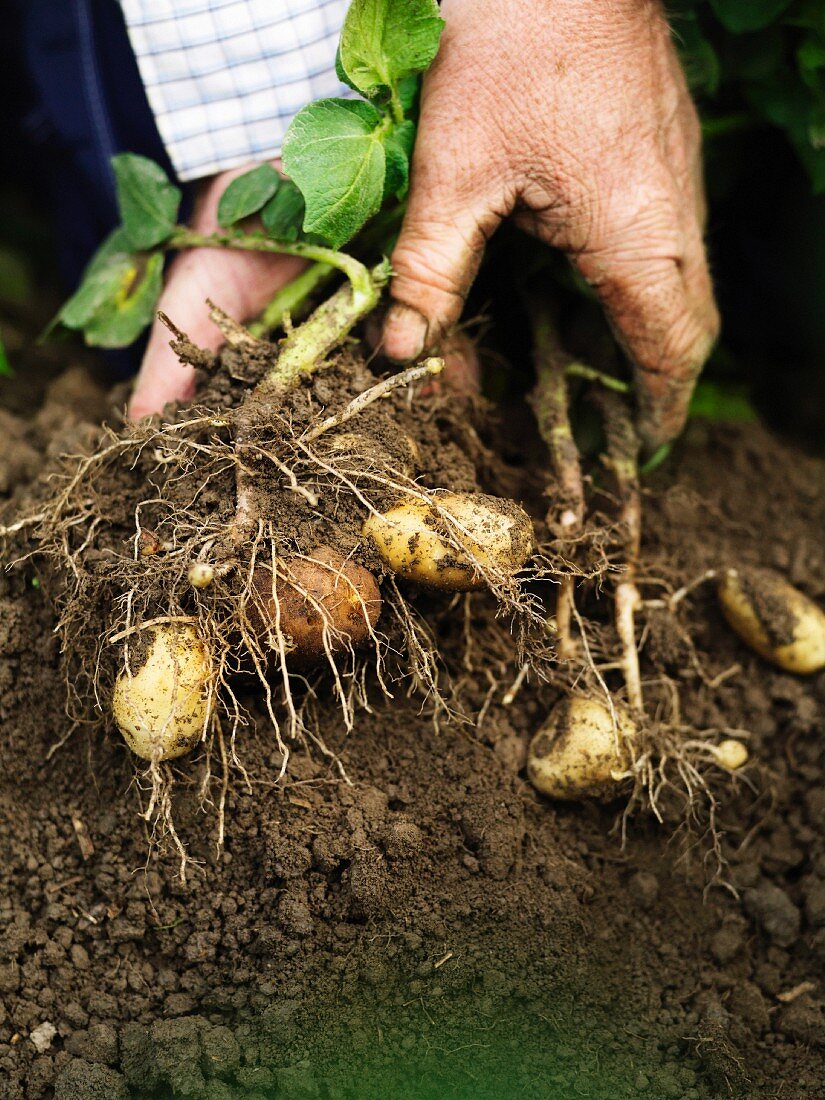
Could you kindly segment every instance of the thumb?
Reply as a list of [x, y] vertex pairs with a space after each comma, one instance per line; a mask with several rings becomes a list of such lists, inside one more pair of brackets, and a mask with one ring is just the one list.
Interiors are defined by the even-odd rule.
[[[157, 306], [196, 344], [206, 350], [217, 351], [223, 342], [222, 335], [209, 319], [206, 299], [211, 298], [232, 317], [242, 321], [260, 312], [275, 292], [293, 278], [304, 265], [303, 261], [294, 257], [232, 253], [207, 249], [195, 249], [178, 256], [170, 267], [166, 284]], [[159, 412], [168, 402], [190, 399], [194, 392], [194, 369], [187, 364], [181, 364], [170, 346], [170, 336], [164, 325], [155, 319], [129, 405], [128, 414], [133, 419]]]
[[394, 273], [390, 291], [393, 303], [388, 311], [383, 327], [383, 350], [388, 357], [398, 360], [414, 359], [439, 340], [460, 317], [465, 299], [482, 258], [484, 246], [500, 220], [497, 215], [486, 210], [486, 204], [477, 196], [474, 203], [466, 203], [466, 192], [456, 180], [453, 168], [447, 174], [436, 158], [423, 147], [421, 158], [417, 147], [407, 214], [391, 260]]

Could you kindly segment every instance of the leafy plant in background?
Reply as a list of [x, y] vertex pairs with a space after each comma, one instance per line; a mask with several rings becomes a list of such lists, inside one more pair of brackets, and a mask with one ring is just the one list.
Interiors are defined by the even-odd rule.
[[825, 192], [825, 0], [671, 0], [667, 8], [691, 88], [699, 100], [706, 137], [716, 137], [755, 123], [765, 122], [783, 131], [808, 172], [815, 193]]
[[[294, 119], [284, 140], [283, 162], [290, 179], [283, 179], [271, 165], [264, 163], [232, 181], [221, 196], [217, 216], [223, 232], [202, 236], [177, 222], [182, 195], [155, 162], [126, 152], [112, 159], [122, 223], [95, 254], [76, 293], [63, 307], [55, 321], [83, 333], [86, 344], [112, 348], [130, 345], [153, 319], [161, 286], [165, 252], [203, 246], [297, 255], [313, 262], [311, 271], [303, 277], [302, 294], [333, 268], [350, 278], [357, 312], [364, 313], [377, 301], [377, 288], [387, 279], [387, 264], [372, 272], [341, 250], [382, 207], [398, 206], [406, 195], [414, 136], [418, 82], [437, 52], [443, 24], [435, 0], [353, 0], [344, 21], [336, 65], [339, 77], [361, 97], [328, 99], [308, 104]], [[245, 220], [257, 215], [263, 228], [251, 227]]]
[[0, 334], [0, 376], [9, 376], [13, 373], [8, 358], [2, 338], [2, 334]]

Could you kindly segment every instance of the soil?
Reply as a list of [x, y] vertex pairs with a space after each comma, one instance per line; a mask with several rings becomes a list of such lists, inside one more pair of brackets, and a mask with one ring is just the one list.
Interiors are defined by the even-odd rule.
[[[698, 585], [682, 603], [677, 626], [663, 611], [646, 614], [641, 664], [655, 701], [678, 685], [684, 722], [697, 727], [748, 731], [752, 764], [741, 779], [724, 778], [716, 789], [723, 873], [709, 837], [635, 813], [622, 844], [619, 805], [550, 803], [525, 780], [526, 745], [559, 693], [549, 684], [524, 683], [511, 705], [484, 654], [465, 672], [463, 690], [475, 720], [435, 723], [416, 697], [373, 698], [349, 733], [329, 692], [316, 692], [320, 727], [349, 779], [316, 749], [295, 746], [285, 781], [275, 783], [282, 760], [263, 721], [242, 731], [248, 782], [235, 770], [226, 793], [226, 846], [215, 850], [215, 779], [205, 804], [198, 793], [205, 763], [198, 756], [177, 762], [176, 822], [195, 865], [182, 884], [174, 851], [154, 845], [138, 812], [143, 804], [131, 757], [116, 735], [67, 721], [52, 608], [29, 560], [1, 577], [0, 711], [4, 748], [0, 795], [0, 1097], [17, 1100], [352, 1098], [391, 1097], [810, 1098], [825, 1080], [825, 799], [821, 758], [825, 674], [803, 680], [779, 672], [748, 652], [725, 626], [709, 585]], [[691, 583], [708, 569], [746, 563], [777, 569], [816, 600], [825, 598], [825, 469], [753, 426], [696, 423], [645, 487], [645, 539], [638, 580], [646, 594]], [[0, 491], [36, 475], [37, 457], [94, 434], [90, 424], [111, 412], [113, 400], [77, 369], [51, 383], [38, 409], [8, 413]], [[506, 415], [508, 468], [488, 490], [538, 496], [525, 413]], [[423, 605], [444, 652], [466, 658], [462, 605], [428, 596]], [[480, 634], [488, 611], [483, 597], [471, 597]]]

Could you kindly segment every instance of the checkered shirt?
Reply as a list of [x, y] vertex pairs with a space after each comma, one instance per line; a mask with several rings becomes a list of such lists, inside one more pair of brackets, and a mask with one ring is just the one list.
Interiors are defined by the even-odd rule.
[[336, 78], [334, 62], [339, 35], [348, 5], [347, 0], [120, 0], [132, 45], [159, 130], [180, 180], [190, 180], [251, 162], [277, 157], [290, 121], [301, 107], [316, 98], [351, 94]]

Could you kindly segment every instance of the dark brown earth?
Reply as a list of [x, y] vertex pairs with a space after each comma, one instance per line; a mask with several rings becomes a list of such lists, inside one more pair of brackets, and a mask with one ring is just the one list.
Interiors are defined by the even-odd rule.
[[[707, 837], [687, 837], [647, 815], [633, 817], [624, 848], [616, 831], [617, 806], [552, 804], [536, 795], [524, 778], [526, 744], [559, 693], [527, 683], [509, 708], [501, 703], [507, 683], [491, 688], [482, 657], [466, 674], [465, 693], [483, 719], [434, 726], [416, 698], [375, 699], [348, 736], [327, 696], [318, 699], [326, 742], [339, 753], [352, 786], [319, 755], [296, 749], [284, 784], [273, 784], [281, 762], [264, 725], [244, 731], [243, 757], [251, 783], [233, 772], [228, 793], [226, 849], [216, 856], [214, 808], [197, 797], [203, 762], [182, 760], [175, 817], [196, 867], [182, 885], [174, 852], [159, 854], [140, 817], [132, 760], [118, 738], [79, 728], [69, 735], [52, 615], [32, 563], [21, 563], [2, 578], [0, 714], [4, 760], [0, 788], [0, 1098], [191, 1098], [540, 1097], [810, 1098], [825, 1077], [825, 790], [822, 783], [824, 675], [802, 681], [773, 669], [745, 650], [725, 626], [707, 584], [688, 596], [679, 615], [696, 648], [662, 615], [650, 612], [644, 633], [643, 670], [646, 680], [679, 684], [684, 720], [695, 726], [749, 730], [752, 784], [724, 780], [719, 789], [726, 887], [713, 880], [717, 869]], [[825, 470], [755, 427], [694, 423], [665, 466], [648, 480], [640, 583], [648, 595], [691, 582], [711, 567], [748, 563], [777, 569], [816, 600], [825, 598]], [[10, 483], [31, 476], [48, 440], [70, 433], [81, 393], [84, 419], [106, 415], [106, 398], [75, 375], [2, 434]], [[456, 648], [464, 627], [441, 611], [435, 616], [445, 654]]]

